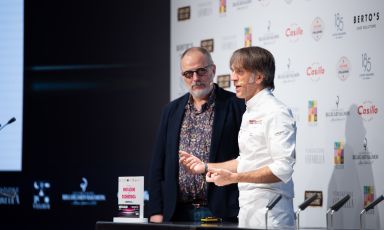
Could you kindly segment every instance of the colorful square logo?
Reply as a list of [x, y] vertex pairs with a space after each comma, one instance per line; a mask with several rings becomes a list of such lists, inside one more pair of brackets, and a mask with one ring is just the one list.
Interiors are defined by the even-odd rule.
[[316, 123], [317, 121], [317, 115], [318, 117], [317, 110], [317, 101], [315, 100], [309, 100], [308, 103], [308, 122], [311, 123]]
[[363, 187], [364, 191], [364, 207], [365, 207], [374, 201], [374, 186], [365, 186]]
[[335, 142], [334, 145], [334, 164], [337, 165], [343, 165], [344, 163], [344, 142]]
[[226, 0], [220, 0], [219, 12], [220, 14], [225, 13], [226, 13], [226, 9], [227, 5]]
[[250, 27], [246, 27], [244, 31], [245, 31], [245, 41], [244, 45], [245, 47], [249, 47], [252, 46], [252, 29]]

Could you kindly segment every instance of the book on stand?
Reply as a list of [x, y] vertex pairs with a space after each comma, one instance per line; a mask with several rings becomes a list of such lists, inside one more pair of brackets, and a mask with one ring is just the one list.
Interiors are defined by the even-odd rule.
[[113, 217], [113, 222], [128, 223], [143, 223], [147, 222], [147, 218], [144, 218], [144, 176], [135, 176], [131, 177], [127, 176], [125, 177], [118, 177], [118, 209], [119, 213], [118, 217]]

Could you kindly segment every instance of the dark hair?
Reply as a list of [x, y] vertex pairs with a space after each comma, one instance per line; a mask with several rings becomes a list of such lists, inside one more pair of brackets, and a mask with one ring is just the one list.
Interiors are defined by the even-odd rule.
[[234, 66], [243, 68], [248, 71], [255, 73], [259, 72], [264, 75], [263, 86], [271, 89], [272, 91], [275, 88], [274, 83], [275, 65], [275, 61], [273, 55], [267, 50], [263, 48], [254, 46], [255, 47], [246, 47], [236, 50], [232, 55], [230, 62], [230, 67]]
[[190, 48], [189, 48], [182, 53], [180, 60], [182, 60], [186, 54], [192, 51], [197, 51], [201, 53], [205, 56], [205, 59], [209, 62], [206, 64], [214, 64], [213, 61], [213, 60], [209, 52], [209, 50], [208, 52], [205, 48], [199, 47], [192, 47]]

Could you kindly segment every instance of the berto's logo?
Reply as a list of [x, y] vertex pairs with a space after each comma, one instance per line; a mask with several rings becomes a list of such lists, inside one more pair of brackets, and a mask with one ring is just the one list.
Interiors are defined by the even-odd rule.
[[378, 114], [379, 110], [375, 104], [374, 104], [370, 101], [364, 101], [362, 104], [357, 107], [357, 114], [362, 117], [364, 121], [370, 121]]
[[354, 16], [353, 20], [354, 24], [365, 23], [375, 21], [379, 21], [380, 15], [379, 17], [379, 12], [375, 12], [371, 13], [365, 13], [360, 15]]
[[356, 30], [360, 30], [375, 29], [380, 18], [379, 13], [380, 12], [370, 12], [368, 13], [361, 13], [363, 14], [353, 16], [353, 22], [356, 26], [357, 24]]

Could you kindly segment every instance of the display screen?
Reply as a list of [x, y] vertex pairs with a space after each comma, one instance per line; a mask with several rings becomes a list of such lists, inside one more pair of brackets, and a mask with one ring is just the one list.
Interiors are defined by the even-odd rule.
[[0, 126], [0, 171], [22, 171], [22, 141], [23, 107], [23, 18], [24, 3], [23, 0], [0, 0]]

